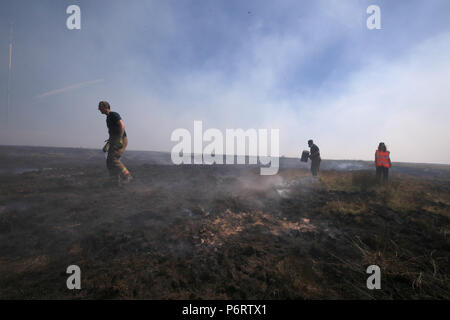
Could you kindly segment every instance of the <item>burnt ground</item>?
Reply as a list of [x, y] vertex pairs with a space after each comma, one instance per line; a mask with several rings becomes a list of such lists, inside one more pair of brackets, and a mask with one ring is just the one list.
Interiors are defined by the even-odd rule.
[[[389, 186], [377, 186], [373, 170], [344, 171], [322, 170], [319, 181], [313, 181], [306, 168], [281, 168], [277, 176], [260, 176], [256, 166], [170, 166], [131, 157], [124, 160], [135, 177], [135, 182], [123, 188], [108, 186], [104, 159], [96, 152], [90, 151], [77, 159], [77, 149], [70, 152], [55, 152], [36, 149], [16, 149], [4, 147], [0, 159], [9, 171], [0, 173], [0, 299], [449, 299], [450, 207], [450, 169], [441, 167], [439, 173], [414, 175], [413, 168], [408, 173], [392, 172]], [[77, 264], [82, 271], [82, 289], [70, 291], [66, 288], [67, 266]], [[368, 290], [366, 267], [375, 264], [381, 268], [381, 290]]]

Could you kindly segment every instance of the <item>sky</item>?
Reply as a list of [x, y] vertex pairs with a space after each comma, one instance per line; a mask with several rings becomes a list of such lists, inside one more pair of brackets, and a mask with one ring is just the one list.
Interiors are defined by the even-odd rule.
[[[107, 100], [124, 120], [131, 150], [171, 151], [176, 143], [169, 139], [176, 128], [185, 128], [192, 132], [195, 119], [203, 121], [203, 129], [279, 129], [281, 155], [297, 157], [306, 149], [308, 139], [313, 139], [320, 149], [323, 159], [347, 159], [372, 160], [379, 142], [386, 142], [393, 162], [450, 163], [450, 89], [450, 0], [369, 0], [287, 0], [273, 1], [251, 0], [105, 1], [2, 0], [0, 4], [0, 89], [0, 144], [69, 147], [101, 148], [108, 136], [104, 117], [97, 109], [99, 100]], [[10, 26], [13, 22], [13, 47], [11, 109], [6, 120]], [[70, 30], [66, 27], [67, 7], [75, 4], [81, 8], [81, 30]], [[368, 5], [380, 6], [381, 29], [369, 30], [366, 25]]]

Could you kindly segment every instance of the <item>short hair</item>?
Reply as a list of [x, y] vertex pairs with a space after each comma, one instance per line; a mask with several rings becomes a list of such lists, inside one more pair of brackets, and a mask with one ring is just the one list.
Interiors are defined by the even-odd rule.
[[309, 141], [308, 139], [308, 144], [311, 143], [312, 145], [313, 141], [311, 138]]
[[110, 109], [110, 104], [106, 101], [100, 101], [99, 103], [99, 107], [107, 107], [105, 108]]

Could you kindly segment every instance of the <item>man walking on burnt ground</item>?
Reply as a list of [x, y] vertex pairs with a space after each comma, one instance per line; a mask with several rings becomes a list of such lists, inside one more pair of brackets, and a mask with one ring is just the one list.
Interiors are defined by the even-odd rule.
[[308, 145], [310, 149], [310, 153], [309, 157], [311, 160], [311, 169], [312, 175], [313, 177], [317, 177], [319, 171], [321, 159], [320, 154], [319, 148], [313, 142], [313, 140], [309, 140], [308, 143]]
[[124, 153], [128, 143], [128, 139], [126, 134], [124, 122], [118, 113], [111, 111], [109, 103], [105, 101], [99, 101], [98, 109], [101, 113], [106, 115], [106, 122], [109, 132], [108, 147], [105, 146], [104, 151], [108, 153], [106, 163], [112, 183], [118, 185], [129, 183], [132, 179], [131, 175], [127, 168], [123, 164], [120, 160], [120, 158]]
[[376, 175], [378, 183], [384, 182], [383, 183], [383, 184], [387, 184], [388, 178], [389, 169], [391, 166], [390, 153], [383, 142], [380, 142], [378, 148], [375, 153], [375, 157]]

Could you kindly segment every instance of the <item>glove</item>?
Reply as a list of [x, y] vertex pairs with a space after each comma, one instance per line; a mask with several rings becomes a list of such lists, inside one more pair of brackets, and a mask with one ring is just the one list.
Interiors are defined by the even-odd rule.
[[102, 150], [104, 151], [102, 152], [106, 152], [104, 153], [108, 152], [110, 145], [110, 144], [109, 140], [105, 140], [106, 144], [104, 146]]
[[112, 146], [118, 149], [121, 149], [123, 146], [123, 141], [122, 137], [113, 137], [115, 138], [110, 138], [109, 140]]

